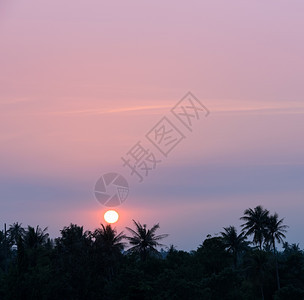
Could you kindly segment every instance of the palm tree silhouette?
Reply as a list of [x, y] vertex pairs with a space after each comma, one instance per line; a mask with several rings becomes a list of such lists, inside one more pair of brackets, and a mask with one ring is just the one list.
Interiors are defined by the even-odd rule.
[[283, 224], [284, 219], [279, 220], [278, 214], [276, 213], [273, 215], [269, 216], [267, 222], [267, 226], [268, 232], [266, 237], [266, 241], [269, 241], [273, 249], [275, 257], [277, 285], [279, 290], [280, 288], [280, 282], [278, 268], [277, 254], [276, 247], [276, 241], [279, 243], [283, 242], [283, 238], [287, 237], [283, 234], [286, 232], [286, 228], [288, 228], [288, 226]]
[[245, 223], [241, 225], [243, 227], [242, 231], [246, 233], [244, 234], [247, 236], [253, 235], [253, 243], [259, 246], [259, 249], [262, 250], [262, 245], [264, 241], [267, 234], [267, 224], [269, 212], [268, 210], [259, 205], [253, 209], [249, 208], [244, 211], [244, 216], [239, 219], [246, 221]]
[[117, 233], [116, 229], [109, 224], [105, 226], [101, 223], [101, 228], [96, 229], [92, 234], [93, 242], [93, 246], [95, 250], [96, 259], [100, 261], [98, 262], [103, 262], [103, 267], [108, 280], [111, 281], [114, 276], [121, 257], [121, 253], [124, 248], [125, 244], [121, 241], [127, 237], [122, 233], [124, 232]]
[[139, 255], [144, 262], [149, 254], [158, 254], [156, 247], [161, 246], [165, 246], [157, 242], [160, 240], [168, 236], [168, 234], [155, 235], [156, 230], [159, 229], [159, 224], [155, 224], [151, 229], [147, 229], [146, 224], [142, 225], [134, 220], [133, 221], [135, 225], [136, 229], [134, 230], [128, 227], [125, 228], [132, 233], [132, 237], [126, 237], [129, 241], [132, 247], [128, 249], [128, 252], [140, 254]]
[[249, 272], [251, 278], [255, 284], [259, 287], [261, 295], [262, 300], [264, 300], [265, 299], [264, 294], [264, 284], [265, 276], [267, 273], [268, 268], [269, 270], [269, 262], [268, 253], [264, 251], [260, 250], [253, 250], [248, 259], [245, 263]]
[[121, 231], [118, 235], [116, 229], [113, 229], [110, 224], [109, 224], [105, 226], [101, 223], [101, 228], [99, 228], [94, 231], [92, 235], [95, 240], [95, 245], [102, 248], [107, 252], [116, 252], [114, 253], [121, 252], [123, 249], [125, 244], [121, 241], [127, 237]]
[[238, 236], [237, 231], [237, 229], [233, 226], [228, 226], [230, 227], [226, 227], [222, 228], [226, 231], [222, 232], [221, 231], [222, 238], [228, 252], [231, 252], [233, 256], [234, 268], [238, 267], [237, 266], [237, 261], [239, 254], [241, 251], [246, 249], [248, 243], [245, 241], [246, 239], [244, 232], [241, 232]]
[[21, 223], [16, 222], [11, 225], [10, 226], [7, 232], [8, 233], [8, 237], [11, 244], [16, 245], [18, 244], [19, 239], [23, 239], [25, 235], [25, 229], [23, 228]]
[[47, 240], [48, 240], [49, 234], [46, 232], [48, 228], [47, 227], [43, 229], [42, 229], [37, 225], [36, 230], [34, 227], [28, 226], [28, 227], [25, 234], [24, 241], [26, 246], [30, 248], [36, 248], [45, 244], [46, 244]]

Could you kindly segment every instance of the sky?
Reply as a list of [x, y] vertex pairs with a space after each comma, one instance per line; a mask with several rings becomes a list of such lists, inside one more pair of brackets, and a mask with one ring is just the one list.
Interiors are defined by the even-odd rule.
[[[261, 204], [272, 213], [277, 212], [288, 226], [287, 241], [304, 247], [303, 227], [304, 193], [304, 142], [303, 138], [304, 118], [304, 59], [304, 2], [299, 0], [244, 1], [238, 0], [145, 1], [55, 0], [50, 1], [28, 0], [0, 0], [0, 227], [17, 221], [25, 225], [48, 227], [52, 237], [58, 237], [63, 226], [75, 223], [91, 231], [101, 225], [106, 208], [94, 198], [94, 184], [103, 174], [115, 172], [123, 175], [129, 184], [129, 197], [116, 209], [121, 215], [116, 227], [119, 232], [127, 226], [132, 227], [132, 219], [148, 225], [160, 224], [159, 233], [169, 233], [164, 243], [187, 251], [196, 249], [209, 234], [215, 235], [231, 224], [239, 228], [244, 210]], [[183, 135], [182, 141], [165, 157], [145, 137], [163, 117], [168, 118]], [[122, 160], [138, 141], [161, 161], [141, 183]], [[171, 109], [190, 91], [210, 113], [207, 117], [201, 110], [190, 131], [172, 114]]]

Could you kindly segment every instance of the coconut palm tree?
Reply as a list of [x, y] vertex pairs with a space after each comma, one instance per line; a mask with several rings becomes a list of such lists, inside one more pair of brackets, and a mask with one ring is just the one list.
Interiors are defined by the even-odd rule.
[[265, 239], [265, 237], [267, 233], [267, 223], [269, 214], [268, 210], [259, 205], [253, 209], [249, 208], [244, 211], [244, 216], [239, 219], [246, 221], [245, 223], [241, 225], [243, 228], [242, 230], [245, 234], [247, 236], [253, 235], [253, 243], [259, 246], [259, 249], [262, 250], [262, 245]]
[[276, 247], [276, 241], [279, 243], [283, 242], [283, 238], [287, 237], [283, 234], [285, 233], [288, 226], [283, 224], [284, 219], [279, 220], [278, 214], [276, 213], [273, 215], [269, 216], [267, 221], [267, 225], [268, 233], [267, 231], [266, 241], [269, 241], [271, 246], [272, 246], [275, 257], [277, 285], [279, 290], [280, 288], [280, 282], [278, 268], [277, 254]]
[[14, 245], [17, 245], [19, 240], [19, 239], [23, 239], [25, 235], [25, 230], [22, 226], [22, 224], [19, 224], [18, 222], [11, 224], [7, 232], [8, 234], [9, 241]]
[[115, 274], [118, 268], [121, 257], [121, 253], [124, 248], [125, 243], [124, 245], [123, 241], [126, 237], [123, 232], [117, 233], [116, 229], [109, 224], [105, 226], [101, 223], [101, 228], [96, 229], [92, 234], [93, 246], [95, 258], [98, 262], [97, 267], [99, 263], [104, 270], [107, 277], [107, 279], [111, 281]]
[[168, 236], [168, 234], [155, 235], [156, 230], [159, 229], [159, 224], [155, 224], [151, 229], [147, 229], [146, 223], [143, 225], [139, 222], [133, 221], [135, 226], [135, 230], [128, 227], [125, 228], [132, 233], [132, 237], [126, 237], [129, 241], [132, 247], [128, 249], [128, 252], [134, 253], [138, 253], [144, 262], [149, 254], [158, 254], [157, 247], [160, 246], [165, 246], [157, 242], [160, 240]]
[[45, 245], [48, 239], [49, 235], [46, 231], [47, 231], [48, 228], [47, 227], [43, 229], [41, 229], [37, 224], [37, 226], [36, 228], [29, 226], [28, 227], [25, 233], [24, 241], [26, 246], [30, 248], [36, 248], [40, 246]]
[[245, 262], [246, 268], [252, 280], [258, 287], [260, 291], [262, 300], [264, 300], [265, 299], [264, 294], [264, 285], [265, 277], [270, 266], [269, 263], [269, 253], [266, 252], [261, 250], [253, 250]]
[[228, 252], [231, 252], [233, 256], [234, 268], [238, 267], [237, 266], [237, 261], [239, 254], [242, 250], [245, 250], [248, 245], [249, 244], [245, 241], [246, 239], [244, 232], [241, 232], [238, 236], [237, 231], [237, 229], [233, 226], [228, 226], [230, 227], [226, 227], [222, 228], [226, 231], [222, 232], [221, 231], [222, 238]]
[[121, 241], [127, 237], [121, 231], [118, 235], [115, 228], [113, 229], [110, 224], [109, 224], [105, 226], [101, 223], [101, 228], [99, 228], [94, 231], [92, 235], [95, 240], [94, 244], [102, 248], [107, 252], [121, 252], [124, 247], [124, 243]]

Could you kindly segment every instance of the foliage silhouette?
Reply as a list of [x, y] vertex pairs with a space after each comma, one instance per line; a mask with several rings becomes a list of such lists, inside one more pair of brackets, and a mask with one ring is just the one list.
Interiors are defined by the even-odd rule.
[[154, 225], [151, 229], [147, 229], [146, 224], [142, 225], [134, 220], [133, 221], [135, 226], [135, 230], [128, 227], [125, 228], [133, 235], [131, 237], [127, 237], [131, 246], [128, 250], [129, 252], [139, 254], [142, 260], [146, 260], [148, 255], [158, 255], [157, 246], [165, 246], [157, 242], [163, 239], [169, 235], [167, 234], [155, 235], [156, 230], [159, 229], [159, 224]]
[[[239, 300], [272, 299], [304, 299], [304, 254], [297, 244], [284, 243], [286, 226], [276, 214], [272, 215], [261, 207], [245, 210], [246, 224], [239, 235], [235, 227], [227, 225], [219, 235], [207, 237], [197, 249], [190, 252], [178, 250], [172, 246], [160, 255], [157, 249], [165, 235], [157, 235], [158, 223], [150, 229], [133, 220], [136, 229], [127, 229], [132, 235], [128, 238], [110, 225], [103, 225], [91, 232], [75, 224], [64, 227], [60, 232], [60, 236], [53, 241], [48, 236], [47, 229], [29, 226], [24, 232], [20, 223], [14, 223], [6, 233], [0, 230], [0, 300], [52, 299], [77, 300], [86, 299], [90, 300], [127, 299], [168, 299]], [[260, 215], [266, 214], [268, 222], [261, 222], [258, 228], [256, 218], [251, 219], [255, 214]], [[277, 289], [276, 264], [280, 275], [280, 289]], [[246, 238], [253, 234], [254, 247]], [[277, 249], [277, 243], [283, 243], [283, 250]]]
[[239, 254], [243, 251], [247, 249], [248, 245], [248, 242], [246, 242], [246, 237], [244, 233], [242, 231], [238, 236], [237, 231], [237, 230], [234, 226], [224, 227], [224, 232], [221, 232], [222, 238], [227, 251], [232, 253], [233, 257], [234, 264], [234, 268], [238, 267], [237, 266]]
[[268, 219], [269, 211], [265, 209], [261, 206], [259, 205], [253, 209], [249, 208], [244, 211], [244, 216], [239, 219], [246, 221], [245, 223], [241, 225], [243, 228], [243, 232], [245, 232], [246, 236], [254, 235], [253, 236], [253, 243], [259, 246], [259, 249], [262, 250], [262, 245], [265, 240], [265, 238], [267, 234], [267, 223]]

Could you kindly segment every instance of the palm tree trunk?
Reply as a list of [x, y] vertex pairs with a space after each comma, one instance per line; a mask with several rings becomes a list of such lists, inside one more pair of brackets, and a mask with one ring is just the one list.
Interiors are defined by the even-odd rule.
[[234, 268], [236, 271], [237, 265], [237, 254], [236, 250], [233, 250], [233, 258]]
[[266, 299], [264, 297], [263, 284], [261, 284], [261, 288], [260, 286], [261, 290], [261, 292], [262, 300]]
[[147, 255], [147, 250], [145, 249], [143, 249], [141, 255], [141, 257], [142, 261], [146, 261]]
[[273, 238], [273, 247], [275, 258], [276, 269], [276, 273], [277, 285], [279, 291], [280, 289], [280, 281], [279, 276], [278, 265], [277, 254], [275, 246], [275, 241]]

